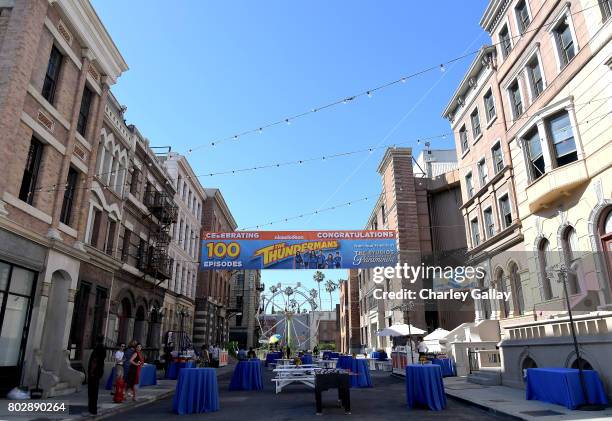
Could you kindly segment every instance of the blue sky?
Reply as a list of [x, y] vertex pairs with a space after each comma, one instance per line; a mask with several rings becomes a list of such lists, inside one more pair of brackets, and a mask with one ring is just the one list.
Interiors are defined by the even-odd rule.
[[[329, 103], [478, 49], [488, 38], [478, 25], [486, 0], [418, 2], [413, 1], [317, 0], [296, 2], [276, 1], [179, 1], [171, 3], [151, 0], [92, 0], [94, 6], [130, 67], [111, 90], [128, 109], [126, 118], [157, 146], [168, 145], [181, 152]], [[470, 63], [471, 56], [451, 66], [444, 72], [436, 71], [355, 101], [231, 142], [198, 149], [189, 158], [196, 175], [280, 161], [313, 157], [424, 137], [449, 131], [449, 123], [439, 116]], [[204, 186], [220, 188], [240, 227], [248, 227], [377, 194], [381, 190], [376, 168], [384, 151], [241, 174], [199, 178]], [[362, 229], [371, 211], [371, 200], [336, 210], [266, 228], [279, 230]], [[264, 271], [265, 284], [302, 282], [313, 288], [312, 272]], [[432, 148], [454, 147], [450, 137], [433, 142]], [[329, 271], [326, 276], [335, 280], [346, 276], [345, 271]], [[324, 294], [324, 309], [329, 307], [328, 294]]]

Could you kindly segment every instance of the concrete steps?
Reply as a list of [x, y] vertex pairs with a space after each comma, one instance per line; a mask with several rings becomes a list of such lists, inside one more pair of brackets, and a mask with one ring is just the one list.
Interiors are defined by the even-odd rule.
[[70, 387], [69, 383], [65, 382], [60, 382], [52, 388], [53, 389], [49, 391], [49, 397], [63, 396], [75, 393], [76, 392], [76, 388], [72, 387]]
[[501, 370], [481, 370], [471, 373], [473, 374], [468, 374], [467, 379], [468, 382], [483, 385], [490, 386], [501, 385]]

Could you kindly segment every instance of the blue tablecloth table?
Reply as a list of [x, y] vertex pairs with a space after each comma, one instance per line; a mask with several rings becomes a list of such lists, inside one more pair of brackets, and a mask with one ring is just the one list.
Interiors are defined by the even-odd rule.
[[181, 370], [185, 368], [194, 368], [195, 366], [194, 361], [188, 361], [186, 362], [171, 362], [166, 373], [165, 378], [175, 380], [177, 379]]
[[432, 364], [440, 365], [441, 369], [443, 378], [444, 377], [449, 377], [454, 376], [456, 375], [455, 368], [454, 364], [452, 360], [448, 358], [441, 359], [435, 358], [431, 359]]
[[407, 402], [409, 407], [413, 408], [417, 406], [426, 406], [432, 410], [441, 410], [445, 408], [447, 403], [443, 385], [441, 366], [432, 364], [411, 364], [406, 366], [406, 382]]
[[[158, 384], [157, 383], [157, 373], [156, 366], [151, 364], [145, 364], [141, 369], [138, 387], [144, 387]], [[115, 367], [113, 367], [105, 385], [105, 390], [112, 390], [115, 378]]]
[[322, 355], [322, 359], [334, 359], [339, 358], [340, 354], [338, 352], [328, 351], [323, 351]]
[[270, 363], [275, 363], [277, 359], [283, 359], [282, 352], [269, 352], [266, 356], [265, 363], [266, 368]]
[[253, 360], [247, 360], [239, 361], [234, 370], [232, 378], [229, 386], [229, 390], [263, 390], [262, 369], [262, 364], [260, 360], [255, 359]]
[[219, 397], [216, 371], [212, 368], [185, 368], [180, 371], [172, 404], [172, 411], [180, 415], [196, 413], [214, 412], [219, 410]]
[[570, 409], [575, 409], [580, 405], [585, 403], [606, 405], [608, 402], [604, 388], [597, 372], [592, 370], [583, 370], [584, 380], [588, 397], [588, 402], [585, 402], [584, 395], [582, 391], [578, 369], [564, 368], [533, 368], [527, 370], [526, 400], [539, 400], [555, 404], [562, 405]]
[[351, 387], [356, 387], [363, 388], [372, 387], [372, 382], [370, 373], [368, 360], [364, 359], [356, 359], [350, 356], [340, 356], [336, 364], [336, 368], [340, 368], [350, 370], [353, 375], [351, 375]]
[[311, 354], [304, 354], [304, 355], [300, 357], [302, 364], [313, 364], [313, 358]]
[[375, 351], [371, 353], [371, 358], [374, 359], [382, 361], [384, 361], [388, 360], [388, 356], [386, 352], [382, 351], [382, 352]]

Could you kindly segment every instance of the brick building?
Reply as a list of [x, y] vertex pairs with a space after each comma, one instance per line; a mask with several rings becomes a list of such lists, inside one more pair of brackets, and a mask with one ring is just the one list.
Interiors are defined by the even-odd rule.
[[[194, 323], [194, 342], [197, 346], [215, 344], [221, 345], [227, 341], [229, 337], [228, 311], [230, 303], [230, 285], [233, 272], [226, 270], [205, 270], [198, 273], [198, 284], [196, 290], [196, 313]], [[222, 195], [220, 190], [212, 188], [205, 189], [206, 198], [203, 203], [202, 218], [202, 232], [213, 231], [235, 231], [237, 225]]]
[[359, 319], [360, 315], [359, 302], [359, 283], [357, 270], [349, 270], [349, 275], [348, 279], [340, 282], [339, 291], [339, 313], [338, 318], [339, 322], [340, 344], [340, 351], [346, 353], [359, 352], [361, 345]]
[[[3, 282], [1, 310], [3, 317], [0, 339], [1, 360], [0, 377], [3, 391], [18, 384], [31, 385], [35, 382], [38, 365], [42, 369], [41, 384], [49, 394], [80, 387], [83, 375], [71, 368], [66, 347], [68, 341], [81, 264], [92, 259], [84, 247], [88, 214], [87, 203], [96, 161], [99, 134], [102, 127], [109, 88], [128, 67], [89, 3], [85, 1], [8, 0], [0, 2], [0, 144], [5, 172], [0, 181], [0, 263]], [[107, 262], [106, 270], [115, 266]]]
[[261, 293], [264, 289], [264, 285], [261, 282], [261, 271], [257, 270], [243, 270], [235, 273], [231, 280], [230, 291], [230, 308], [235, 312], [233, 316], [229, 318], [229, 340], [238, 342], [241, 347], [258, 347], [259, 334], [260, 332], [259, 323], [257, 319]]

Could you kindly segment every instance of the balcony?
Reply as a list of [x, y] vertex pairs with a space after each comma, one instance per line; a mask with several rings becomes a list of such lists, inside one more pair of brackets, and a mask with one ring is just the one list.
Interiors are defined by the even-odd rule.
[[147, 191], [145, 195], [144, 202], [145, 205], [154, 216], [163, 224], [171, 224], [176, 222], [178, 218], [178, 208], [166, 193], [154, 191]]
[[167, 279], [171, 278], [173, 262], [173, 259], [168, 256], [166, 248], [160, 247], [151, 247], [149, 253], [142, 253], [144, 254], [139, 256], [137, 268], [146, 274], [158, 279]]
[[572, 191], [589, 180], [589, 174], [586, 165], [585, 160], [579, 160], [561, 167], [556, 168], [543, 175], [527, 187], [526, 191], [530, 212], [536, 212], [542, 208], [546, 208], [556, 201], [570, 195]]

